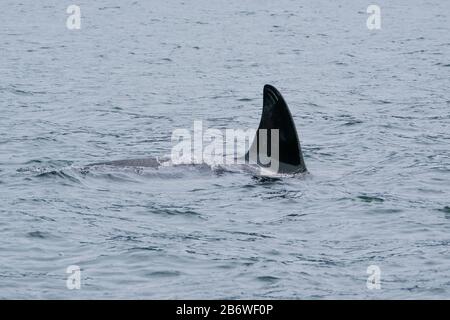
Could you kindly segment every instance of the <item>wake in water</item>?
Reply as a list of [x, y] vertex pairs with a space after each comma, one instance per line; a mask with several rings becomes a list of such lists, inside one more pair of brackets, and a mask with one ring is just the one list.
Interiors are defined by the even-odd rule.
[[140, 178], [163, 179], [181, 179], [210, 176], [214, 177], [221, 176], [228, 174], [237, 174], [248, 175], [260, 181], [278, 180], [284, 178], [303, 178], [310, 173], [298, 173], [290, 174], [267, 172], [261, 171], [259, 167], [254, 166], [237, 164], [233, 165], [210, 165], [205, 163], [197, 164], [173, 164], [167, 155], [165, 157], [134, 160], [126, 162], [134, 164], [133, 166], [123, 166], [121, 161], [113, 161], [105, 163], [96, 163], [85, 166], [74, 165], [69, 161], [34, 161], [26, 163], [29, 166], [24, 166], [17, 169], [17, 173], [24, 174], [29, 178], [48, 179], [54, 179], [66, 182], [72, 184], [82, 184], [85, 178], [91, 178], [106, 179], [117, 182], [117, 181], [138, 182]]

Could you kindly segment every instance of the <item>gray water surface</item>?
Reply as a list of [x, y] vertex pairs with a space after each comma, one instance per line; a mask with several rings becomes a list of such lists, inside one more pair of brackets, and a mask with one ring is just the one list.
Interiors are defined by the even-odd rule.
[[[0, 298], [346, 298], [450, 298], [450, 129], [450, 1], [377, 1], [382, 13], [382, 30], [367, 30], [367, 4], [360, 1], [192, 1], [76, 1], [81, 8], [81, 30], [66, 29], [68, 1], [2, 1], [0, 28]], [[136, 169], [107, 167], [83, 169], [88, 162], [170, 155], [172, 130], [179, 128], [192, 129], [194, 120], [202, 120], [210, 128], [255, 128], [259, 123], [263, 84], [274, 84], [283, 94], [294, 116], [310, 175], [272, 180], [257, 178], [243, 171], [224, 172], [204, 166], [188, 166]], [[67, 266], [81, 266], [81, 290], [66, 289]], [[366, 286], [368, 266], [377, 265], [381, 271], [381, 290], [369, 290]]]

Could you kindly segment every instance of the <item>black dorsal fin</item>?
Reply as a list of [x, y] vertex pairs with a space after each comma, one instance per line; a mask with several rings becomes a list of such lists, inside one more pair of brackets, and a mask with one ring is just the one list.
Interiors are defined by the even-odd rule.
[[[267, 152], [261, 151], [270, 157], [272, 153], [270, 129], [278, 129], [279, 139], [278, 159], [279, 164], [277, 172], [282, 173], [298, 173], [307, 171], [304, 161], [296, 128], [291, 114], [287, 105], [282, 96], [276, 88], [270, 85], [264, 85], [263, 111], [257, 133], [249, 150], [246, 155], [247, 161], [250, 157], [249, 152], [259, 152], [259, 135], [260, 129], [267, 129]], [[257, 164], [263, 167], [269, 167], [261, 162], [258, 156]]]

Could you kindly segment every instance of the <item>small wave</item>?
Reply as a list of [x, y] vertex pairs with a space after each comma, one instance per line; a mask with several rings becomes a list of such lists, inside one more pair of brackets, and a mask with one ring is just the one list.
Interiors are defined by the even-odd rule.
[[41, 94], [46, 94], [49, 92], [37, 91], [33, 91], [27, 90], [20, 88], [20, 89], [15, 87], [17, 86], [12, 85], [12, 86], [6, 88], [2, 88], [2, 90], [5, 90], [15, 95], [24, 96], [31, 96]]
[[275, 283], [281, 280], [280, 278], [273, 276], [260, 276], [256, 277], [256, 280], [267, 283]]
[[80, 183], [80, 180], [71, 175], [70, 175], [66, 173], [62, 170], [50, 170], [52, 171], [48, 171], [41, 173], [40, 173], [35, 177], [42, 178], [59, 178], [64, 180], [68, 180], [72, 182], [79, 183]]
[[13, 89], [11, 90], [10, 91], [10, 92], [17, 95], [26, 96], [32, 96], [33, 94], [32, 92], [28, 91], [26, 91], [18, 89]]
[[444, 213], [446, 215], [444, 215], [446, 219], [450, 219], [450, 206], [445, 206], [445, 207], [438, 209], [437, 210]]
[[163, 207], [156, 207], [152, 207], [154, 213], [155, 213], [159, 215], [163, 214], [161, 215], [175, 216], [173, 215], [180, 216], [194, 216], [201, 217], [201, 214], [189, 208], [183, 208]]
[[392, 214], [404, 212], [403, 211], [402, 209], [389, 208], [385, 209], [376, 208], [378, 209], [372, 209], [371, 211], [372, 213], [387, 214]]
[[129, 249], [129, 251], [155, 251], [159, 252], [164, 250], [158, 247], [152, 246], [147, 246], [145, 247], [134, 247]]
[[251, 240], [255, 238], [260, 238], [264, 239], [268, 238], [269, 239], [274, 237], [272, 236], [266, 235], [254, 232], [235, 231], [232, 231], [224, 230], [220, 232], [228, 233], [234, 235], [241, 236], [245, 236], [249, 238], [246, 238], [246, 241]]
[[37, 159], [33, 159], [24, 163], [25, 167], [21, 167], [17, 169], [16, 168], [16, 172], [23, 173], [28, 172], [35, 173], [39, 173], [39, 174], [48, 172], [54, 170], [61, 170], [57, 168], [70, 166], [72, 163], [71, 161], [61, 160], [55, 160], [45, 161]]
[[31, 231], [33, 232], [28, 232], [27, 235], [28, 237], [42, 239], [47, 239], [51, 237], [51, 236], [48, 232], [36, 231]]
[[160, 271], [155, 271], [148, 274], [148, 276], [153, 277], [173, 277], [180, 276], [182, 273], [178, 271], [164, 270]]
[[97, 10], [103, 11], [104, 10], [115, 9], [119, 9], [122, 7], [118, 6], [104, 6], [106, 7], [101, 7]]
[[[75, 176], [75, 171], [73, 175], [67, 172], [73, 169], [66, 166], [65, 165], [65, 169], [57, 169], [54, 167], [61, 167], [61, 163], [62, 164], [66, 165], [72, 162], [64, 161], [56, 161], [44, 162], [40, 160], [32, 160], [25, 163], [28, 165], [40, 165], [44, 164], [47, 166], [39, 166], [23, 167], [16, 169], [16, 172], [21, 173], [28, 173], [32, 174], [35, 178], [44, 179], [59, 179], [77, 184], [82, 182]], [[28, 180], [31, 177], [27, 177]]]
[[450, 206], [446, 206], [440, 209], [437, 210], [445, 213], [449, 213], [450, 215]]
[[352, 120], [347, 122], [346, 122], [342, 125], [347, 126], [351, 126], [359, 124], [361, 124], [364, 122], [360, 120]]
[[255, 175], [251, 178], [259, 185], [268, 185], [277, 184], [282, 179], [279, 177], [259, 176]]
[[440, 63], [436, 63], [435, 65], [443, 67], [450, 67], [450, 64]]
[[364, 202], [370, 203], [374, 202], [375, 203], [381, 203], [385, 201], [384, 199], [376, 196], [360, 195], [362, 196], [357, 196], [357, 200], [358, 199]]
[[262, 198], [267, 200], [278, 199], [289, 199], [293, 200], [298, 199], [302, 197], [302, 192], [298, 190], [280, 190], [276, 191], [268, 192], [261, 196]]

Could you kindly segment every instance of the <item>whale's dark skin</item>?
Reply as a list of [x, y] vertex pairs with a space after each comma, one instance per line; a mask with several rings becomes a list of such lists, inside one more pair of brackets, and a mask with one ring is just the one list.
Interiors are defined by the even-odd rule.
[[[249, 152], [253, 150], [257, 153], [259, 151], [258, 142], [259, 138], [258, 133], [260, 129], [268, 129], [268, 140], [267, 155], [271, 156], [270, 129], [279, 129], [279, 159], [277, 159], [279, 164], [277, 173], [302, 173], [307, 171], [303, 157], [297, 132], [292, 116], [287, 105], [282, 96], [276, 88], [270, 85], [265, 85], [263, 93], [263, 111], [257, 133], [250, 148], [245, 157], [248, 164], [249, 158]], [[150, 167], [155, 168], [159, 167], [160, 162], [155, 158], [123, 160], [95, 163], [87, 166], [104, 166], [133, 167]], [[259, 156], [256, 163], [260, 168], [269, 167], [259, 162]]]
[[[300, 143], [294, 121], [287, 105], [282, 96], [276, 88], [270, 85], [264, 85], [263, 109], [261, 118], [257, 133], [249, 150], [255, 150], [259, 151], [258, 145], [259, 137], [258, 133], [260, 129], [267, 129], [268, 133], [272, 129], [279, 129], [279, 161], [278, 173], [302, 173], [307, 171], [301, 149]], [[267, 155], [271, 155], [271, 148], [270, 139], [268, 139]], [[246, 160], [249, 160], [249, 151], [246, 155]], [[258, 158], [258, 166], [266, 167], [260, 163]]]
[[95, 163], [88, 165], [91, 166], [103, 166], [101, 165], [108, 166], [129, 167], [150, 167], [155, 168], [159, 166], [160, 162], [155, 158], [144, 158], [142, 159], [118, 160], [114, 161]]

